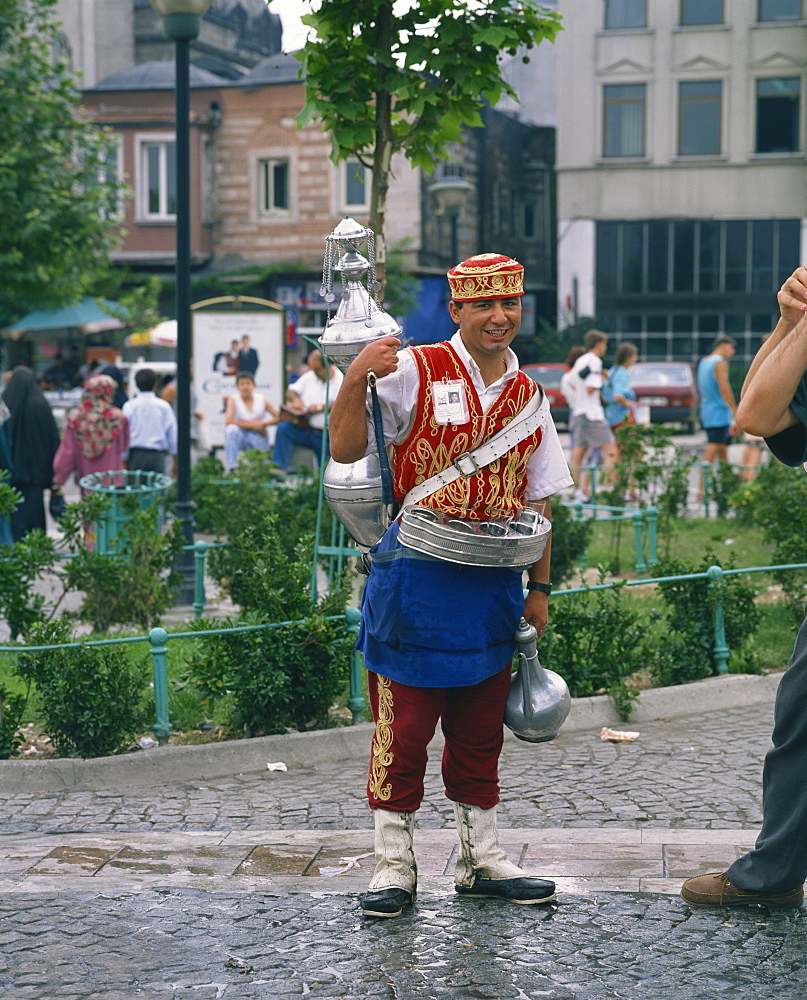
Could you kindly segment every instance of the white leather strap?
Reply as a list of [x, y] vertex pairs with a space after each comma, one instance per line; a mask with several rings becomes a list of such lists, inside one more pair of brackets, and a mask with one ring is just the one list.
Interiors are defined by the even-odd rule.
[[468, 478], [505, 454], [544, 424], [549, 413], [549, 402], [542, 388], [539, 384], [536, 392], [509, 424], [476, 448], [457, 457], [452, 465], [413, 488], [402, 501], [401, 508], [419, 503], [441, 488], [461, 477]]

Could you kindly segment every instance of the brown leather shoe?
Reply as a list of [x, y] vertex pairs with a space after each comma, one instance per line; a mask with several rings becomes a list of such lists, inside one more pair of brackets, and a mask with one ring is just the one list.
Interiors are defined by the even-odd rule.
[[683, 899], [691, 905], [698, 907], [719, 906], [734, 906], [754, 904], [761, 904], [769, 906], [796, 907], [800, 906], [804, 897], [803, 885], [783, 892], [752, 891], [740, 889], [731, 883], [726, 872], [717, 872], [690, 878], [684, 882], [680, 893]]

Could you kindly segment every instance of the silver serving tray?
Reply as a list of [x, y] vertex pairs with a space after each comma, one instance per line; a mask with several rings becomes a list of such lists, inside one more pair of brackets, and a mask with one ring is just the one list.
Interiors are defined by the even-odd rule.
[[543, 553], [551, 530], [551, 523], [533, 508], [523, 508], [516, 517], [486, 521], [460, 519], [429, 508], [414, 505], [405, 508], [400, 518], [399, 540], [403, 545], [430, 556], [458, 564], [521, 568], [529, 566], [538, 561]]

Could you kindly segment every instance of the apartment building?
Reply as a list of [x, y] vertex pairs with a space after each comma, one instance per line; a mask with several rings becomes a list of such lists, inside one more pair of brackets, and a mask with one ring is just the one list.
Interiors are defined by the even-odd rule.
[[805, 83], [807, 79], [807, 0], [599, 0], [595, 3], [561, 0], [564, 28], [557, 41], [559, 115], [557, 141], [558, 226], [558, 302], [560, 326], [589, 315], [616, 340], [636, 341], [643, 359], [694, 360], [707, 353], [716, 335], [725, 332], [738, 340], [738, 360], [748, 362], [777, 317], [775, 295], [785, 277], [807, 257], [807, 172], [805, 168]]

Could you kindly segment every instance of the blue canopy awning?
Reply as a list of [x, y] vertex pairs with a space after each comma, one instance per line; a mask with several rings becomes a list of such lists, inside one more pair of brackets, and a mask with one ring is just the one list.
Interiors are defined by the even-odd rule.
[[[37, 310], [26, 315], [2, 331], [2, 337], [17, 340], [26, 333], [54, 331], [76, 329], [85, 334], [122, 328], [124, 324], [104, 310], [95, 298], [85, 297], [79, 303], [67, 305], [59, 308]], [[115, 307], [116, 303], [106, 300], [102, 300], [107, 307]]]

